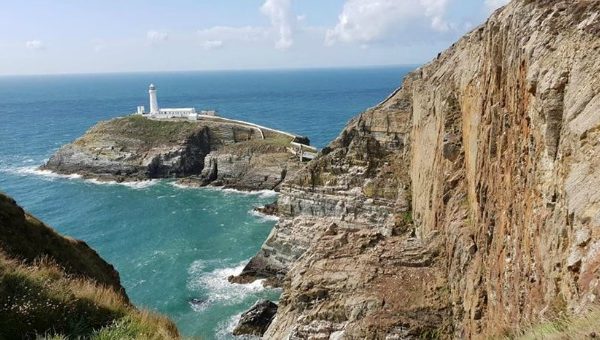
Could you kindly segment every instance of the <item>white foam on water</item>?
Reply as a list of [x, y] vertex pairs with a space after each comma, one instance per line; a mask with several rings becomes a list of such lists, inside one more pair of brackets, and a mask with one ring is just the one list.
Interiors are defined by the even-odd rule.
[[203, 271], [206, 266], [206, 261], [202, 260], [197, 260], [193, 262], [188, 269], [188, 274], [193, 275], [200, 275]]
[[152, 179], [154, 180], [135, 181], [127, 182], [105, 181], [94, 179], [83, 179], [83, 176], [79, 174], [62, 174], [56, 173], [50, 170], [41, 169], [37, 166], [26, 166], [24, 167], [8, 168], [0, 169], [0, 172], [5, 172], [23, 176], [28, 176], [32, 175], [51, 180], [57, 179], [78, 180], [82, 180], [86, 182], [98, 185], [120, 185], [135, 189], [144, 189], [157, 184], [160, 180]]
[[156, 179], [139, 181], [122, 182], [112, 181], [105, 181], [94, 179], [84, 179], [85, 182], [91, 183], [97, 185], [104, 185], [113, 186], [117, 185], [124, 186], [134, 189], [144, 189], [150, 187], [159, 183], [159, 180]]
[[231, 317], [227, 320], [223, 321], [218, 325], [216, 330], [215, 335], [217, 339], [225, 339], [232, 336], [233, 331], [235, 328], [240, 319], [241, 315], [242, 314], [236, 314]]
[[275, 197], [279, 194], [273, 190], [266, 190], [244, 191], [231, 188], [226, 188], [211, 186], [200, 187], [192, 186], [187, 185], [175, 182], [170, 182], [169, 184], [176, 188], [186, 190], [194, 189], [198, 190], [215, 191], [215, 192], [228, 193], [239, 195], [255, 196], [259, 196], [261, 198], [266, 198]]
[[206, 186], [206, 190], [211, 190], [234, 194], [238, 195], [257, 196], [261, 198], [264, 198], [275, 197], [279, 194], [275, 191], [273, 190], [265, 190], [249, 191], [245, 191], [229, 188], [207, 187]]
[[233, 335], [233, 331], [237, 325], [241, 317], [241, 314], [235, 314], [228, 319], [220, 322], [215, 330], [215, 338], [220, 340], [231, 339], [239, 339], [248, 340], [261, 339], [260, 337], [247, 335], [245, 336], [239, 336], [237, 337]]
[[176, 188], [185, 190], [194, 189], [196, 188], [192, 186], [190, 186], [176, 182], [170, 182], [169, 184]]
[[279, 217], [271, 215], [264, 214], [253, 209], [248, 211], [249, 214], [263, 221], [269, 221], [267, 222], [275, 221], [279, 221]]
[[258, 280], [249, 284], [233, 284], [228, 281], [229, 276], [240, 274], [248, 261], [244, 261], [232, 267], [217, 268], [209, 272], [205, 272], [207, 261], [199, 260], [193, 263], [188, 270], [190, 277], [187, 288], [193, 291], [205, 290], [207, 295], [207, 304], [212, 304], [217, 303], [225, 305], [233, 305], [241, 303], [250, 295], [263, 291], [266, 289], [263, 285], [263, 280]]
[[24, 166], [26, 167], [5, 168], [0, 170], [1, 172], [5, 172], [10, 173], [17, 175], [26, 176], [33, 175], [43, 177], [49, 179], [79, 179], [83, 176], [76, 174], [72, 174], [68, 175], [55, 173], [49, 170], [43, 170], [36, 166]]
[[277, 197], [278, 193], [276, 191], [272, 190], [264, 190], [260, 191], [260, 197], [265, 198]]

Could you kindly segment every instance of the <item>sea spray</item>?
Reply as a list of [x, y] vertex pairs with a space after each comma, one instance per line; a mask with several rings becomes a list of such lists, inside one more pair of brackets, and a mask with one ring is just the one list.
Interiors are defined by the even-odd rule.
[[277, 197], [278, 193], [273, 190], [262, 190], [246, 191], [230, 188], [225, 188], [213, 186], [207, 186], [201, 187], [185, 185], [178, 182], [170, 182], [170, 186], [171, 185], [179, 189], [188, 190], [200, 190], [217, 191], [225, 193], [230, 193], [240, 195], [258, 196], [262, 198], [266, 198]]
[[261, 220], [266, 221], [275, 221], [275, 222], [279, 221], [279, 217], [271, 215], [264, 214], [254, 209], [248, 211], [249, 214], [256, 217]]
[[0, 172], [10, 173], [21, 176], [38, 176], [45, 179], [50, 180], [62, 179], [63, 180], [80, 180], [89, 183], [99, 185], [117, 185], [126, 186], [133, 189], [144, 189], [153, 186], [160, 181], [156, 179], [136, 181], [126, 181], [122, 182], [112, 181], [106, 181], [90, 178], [85, 178], [79, 174], [62, 174], [51, 171], [52, 170], [41, 169], [37, 166], [27, 166], [23, 167], [7, 168], [0, 169]]

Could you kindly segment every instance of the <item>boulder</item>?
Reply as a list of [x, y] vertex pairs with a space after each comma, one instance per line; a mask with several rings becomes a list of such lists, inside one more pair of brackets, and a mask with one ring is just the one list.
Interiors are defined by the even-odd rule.
[[277, 311], [278, 306], [273, 302], [266, 300], [259, 300], [247, 311], [243, 313], [238, 324], [232, 333], [237, 336], [244, 335], [262, 336], [264, 334], [271, 323]]

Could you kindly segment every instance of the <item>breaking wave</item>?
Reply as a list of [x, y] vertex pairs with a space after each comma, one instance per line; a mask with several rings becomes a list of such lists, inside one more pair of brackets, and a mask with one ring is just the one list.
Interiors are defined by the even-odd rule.
[[39, 169], [39, 166], [25, 166], [27, 167], [5, 168], [0, 170], [0, 172], [10, 173], [21, 176], [36, 176], [50, 180], [60, 179], [73, 180], [81, 180], [85, 182], [100, 185], [119, 185], [128, 187], [134, 189], [144, 189], [156, 184], [160, 181], [155, 179], [151, 180], [125, 182], [109, 181], [102, 181], [95, 179], [84, 179], [82, 175], [78, 174], [62, 174], [56, 173], [50, 170]]
[[263, 285], [263, 280], [258, 280], [249, 284], [233, 284], [228, 281], [228, 277], [234, 275], [239, 275], [248, 261], [244, 261], [232, 267], [217, 268], [211, 271], [204, 271], [208, 263], [203, 260], [197, 260], [189, 267], [188, 272], [190, 278], [188, 282], [187, 288], [192, 291], [204, 291], [207, 296], [206, 301], [200, 309], [202, 310], [212, 304], [217, 303], [223, 305], [234, 305], [242, 303], [248, 296], [267, 290]]
[[17, 175], [26, 176], [33, 175], [43, 177], [50, 179], [81, 179], [82, 177], [81, 175], [75, 174], [66, 175], [53, 172], [49, 170], [43, 170], [36, 166], [28, 166], [24, 167], [10, 168], [1, 169], [0, 171]]
[[175, 182], [169, 182], [172, 186], [177, 188], [186, 190], [191, 189], [214, 191], [220, 192], [237, 194], [238, 195], [257, 196], [261, 198], [266, 198], [275, 197], [279, 194], [273, 190], [266, 190], [246, 191], [229, 188], [216, 187], [212, 186], [201, 187], [191, 186]]
[[259, 212], [253, 209], [248, 212], [248, 213], [253, 216], [254, 216], [263, 221], [270, 221], [268, 222], [275, 221], [279, 221], [279, 217], [271, 215], [267, 215]]

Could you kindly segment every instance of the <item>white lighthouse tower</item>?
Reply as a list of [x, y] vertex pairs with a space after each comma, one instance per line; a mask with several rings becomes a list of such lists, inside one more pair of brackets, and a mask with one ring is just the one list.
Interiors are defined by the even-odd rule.
[[157, 99], [157, 95], [156, 88], [154, 84], [150, 84], [149, 88], [150, 108], [150, 114], [158, 114], [160, 113]]

